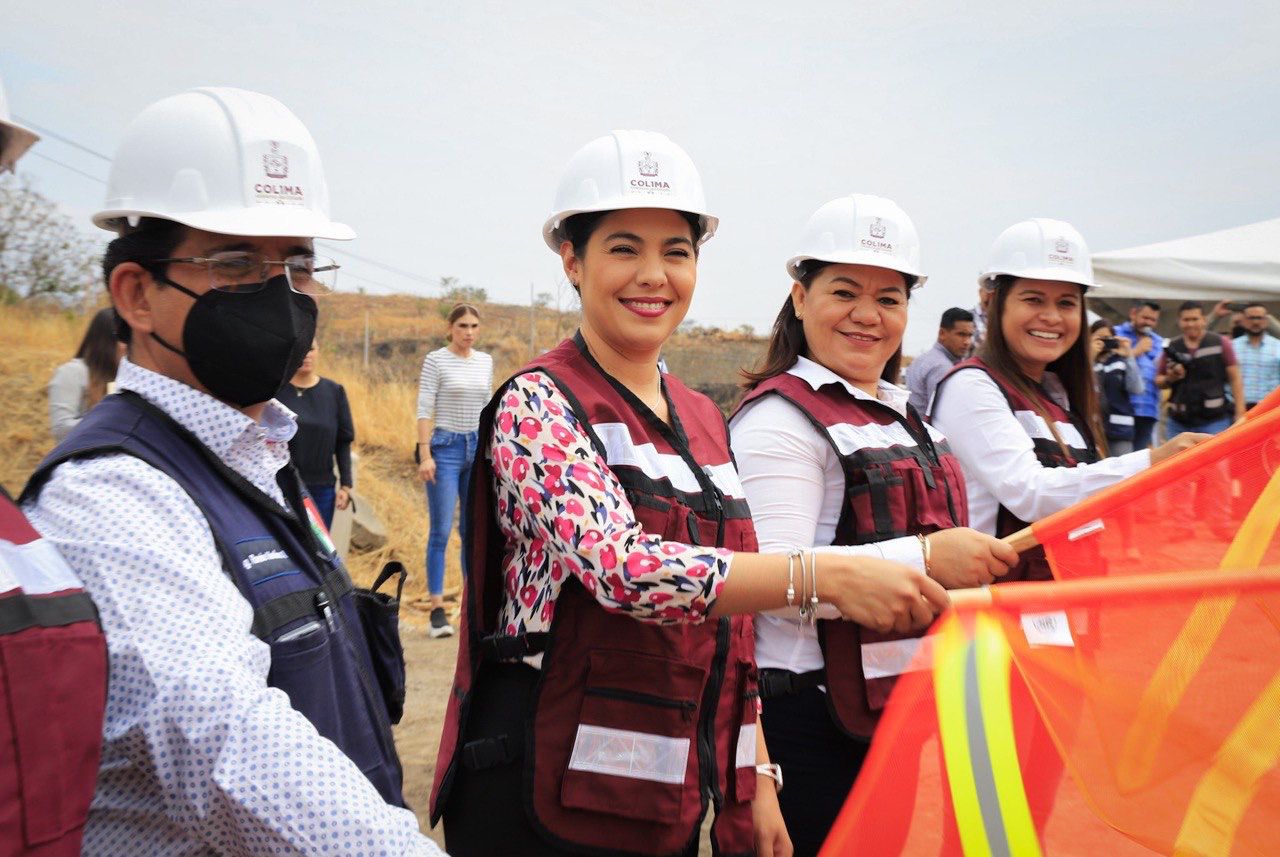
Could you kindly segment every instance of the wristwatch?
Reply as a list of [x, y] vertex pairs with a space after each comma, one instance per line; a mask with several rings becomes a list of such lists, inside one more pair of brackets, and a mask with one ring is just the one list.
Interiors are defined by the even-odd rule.
[[763, 763], [755, 765], [755, 769], [758, 775], [768, 777], [774, 781], [775, 785], [775, 791], [780, 792], [783, 787], [783, 780], [782, 769], [780, 765], [775, 763]]

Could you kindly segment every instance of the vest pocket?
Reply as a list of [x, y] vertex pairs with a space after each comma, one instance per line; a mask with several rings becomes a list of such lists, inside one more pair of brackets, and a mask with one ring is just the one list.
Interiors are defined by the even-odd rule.
[[566, 807], [667, 824], [680, 817], [686, 793], [697, 798], [699, 774], [697, 741], [698, 703], [707, 674], [705, 669], [686, 662], [621, 651], [592, 652], [573, 746], [561, 786], [561, 804]]
[[350, 703], [366, 697], [358, 681], [339, 682], [339, 673], [354, 677], [354, 668], [344, 671], [340, 669], [349, 656], [338, 650], [338, 639], [321, 622], [309, 620], [297, 629], [298, 636], [288, 632], [271, 644], [271, 664], [267, 684], [286, 692], [293, 708], [306, 717], [321, 735], [335, 743], [364, 773], [373, 770], [381, 763], [373, 728], [373, 713]]
[[902, 477], [891, 464], [873, 464], [861, 470], [846, 471], [846, 478], [849, 482], [848, 495], [856, 544], [886, 540], [902, 534], [906, 511]]

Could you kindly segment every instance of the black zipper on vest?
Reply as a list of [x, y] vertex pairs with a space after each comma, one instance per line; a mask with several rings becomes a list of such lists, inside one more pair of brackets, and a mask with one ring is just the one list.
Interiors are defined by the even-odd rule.
[[626, 701], [658, 707], [676, 709], [680, 710], [685, 719], [692, 719], [697, 709], [696, 702], [689, 700], [675, 700], [643, 692], [612, 688], [595, 688], [589, 687], [583, 692], [588, 696]]
[[698, 747], [704, 793], [712, 801], [718, 812], [724, 799], [718, 783], [718, 768], [716, 760], [715, 728], [719, 713], [721, 691], [725, 676], [731, 629], [731, 619], [722, 617], [718, 622], [715, 657], [702, 701], [702, 716], [698, 732]]

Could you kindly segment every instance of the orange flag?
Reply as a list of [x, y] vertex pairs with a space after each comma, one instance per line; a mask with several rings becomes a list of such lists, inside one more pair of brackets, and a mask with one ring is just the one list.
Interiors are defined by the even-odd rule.
[[[862, 773], [822, 852], [826, 855], [1139, 855], [1280, 854], [1280, 574], [1269, 569], [1251, 573], [1219, 571], [992, 587], [988, 606], [962, 606], [945, 615], [927, 637], [912, 671], [900, 679], [879, 726]], [[1225, 614], [1225, 621], [1187, 642], [1187, 628], [1197, 628], [1196, 614]]]
[[1032, 525], [1031, 531], [1045, 551], [1056, 579], [1142, 574], [1200, 568], [1248, 568], [1280, 564], [1280, 541], [1276, 537], [1280, 514], [1280, 408], [1265, 408], [1260, 404], [1246, 421], [1183, 453]]

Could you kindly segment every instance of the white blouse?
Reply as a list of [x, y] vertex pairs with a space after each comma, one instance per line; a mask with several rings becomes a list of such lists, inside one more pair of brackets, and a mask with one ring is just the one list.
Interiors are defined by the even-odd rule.
[[[731, 445], [756, 529], [761, 552], [785, 552], [795, 548], [815, 548], [818, 552], [886, 558], [924, 570], [919, 542], [914, 536], [858, 546], [832, 546], [844, 499], [845, 478], [840, 460], [823, 434], [795, 406], [775, 394], [750, 403], [730, 421]], [[756, 614], [756, 659], [759, 667], [804, 672], [823, 668], [824, 662], [814, 626], [800, 624], [797, 607]], [[813, 389], [832, 383], [842, 384], [854, 397], [871, 400], [872, 396], [848, 383], [826, 367], [802, 357], [788, 372], [808, 382]], [[904, 415], [909, 391], [882, 381], [876, 399]], [[839, 615], [833, 606], [821, 605], [818, 618], [839, 619]]]
[[1028, 430], [1015, 415], [998, 385], [985, 371], [965, 368], [947, 380], [934, 402], [931, 421], [946, 437], [965, 474], [971, 528], [994, 535], [998, 508], [1002, 505], [1023, 521], [1033, 522], [1063, 509], [1150, 466], [1150, 451], [1142, 450], [1076, 467], [1046, 468], [1037, 460]]

